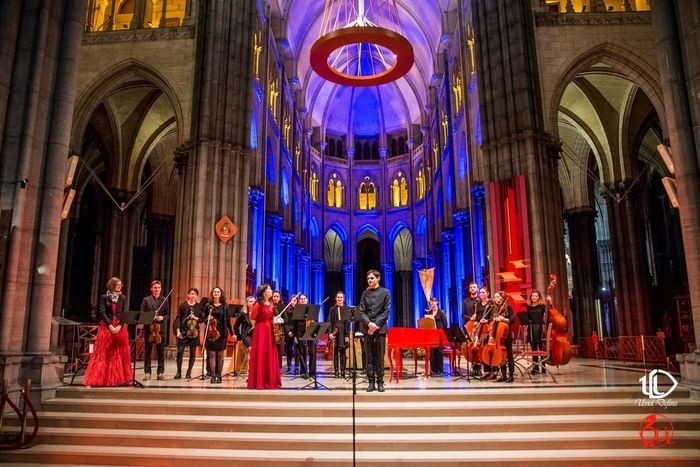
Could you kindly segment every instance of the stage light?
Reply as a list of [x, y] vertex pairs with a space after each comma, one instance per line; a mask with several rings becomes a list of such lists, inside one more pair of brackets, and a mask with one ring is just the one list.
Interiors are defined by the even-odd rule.
[[674, 208], [679, 208], [679, 203], [677, 197], [676, 183], [674, 179], [670, 177], [665, 177], [661, 180], [671, 203]]
[[75, 154], [68, 158], [66, 166], [66, 175], [64, 188], [71, 186], [73, 182], [79, 159]]
[[64, 220], [68, 217], [73, 200], [75, 195], [75, 190], [71, 189], [65, 194], [64, 201], [61, 213], [61, 219]]

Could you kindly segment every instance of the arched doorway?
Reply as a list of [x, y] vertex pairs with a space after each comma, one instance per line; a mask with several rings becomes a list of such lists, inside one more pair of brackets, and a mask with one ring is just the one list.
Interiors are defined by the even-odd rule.
[[[367, 288], [367, 282], [366, 275], [368, 270], [375, 269], [381, 272], [380, 265], [380, 244], [376, 233], [368, 229], [363, 231], [358, 239], [357, 246], [357, 255], [356, 286], [356, 296], [358, 302], [362, 292]], [[382, 278], [381, 284], [385, 284], [386, 279]]]

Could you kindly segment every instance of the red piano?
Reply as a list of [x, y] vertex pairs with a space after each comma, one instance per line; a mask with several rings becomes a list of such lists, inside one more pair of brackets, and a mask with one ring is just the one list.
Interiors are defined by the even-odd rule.
[[[413, 349], [414, 351], [420, 348], [424, 348], [426, 352], [425, 365], [425, 374], [426, 378], [430, 378], [430, 351], [435, 348], [443, 348], [450, 345], [446, 335], [443, 329], [396, 328], [389, 328], [387, 338], [387, 345], [390, 367], [390, 383], [395, 376], [397, 382], [399, 382], [402, 369], [401, 349]], [[417, 373], [417, 358], [415, 361], [415, 370]], [[394, 357], [396, 357], [396, 362], [394, 365]]]

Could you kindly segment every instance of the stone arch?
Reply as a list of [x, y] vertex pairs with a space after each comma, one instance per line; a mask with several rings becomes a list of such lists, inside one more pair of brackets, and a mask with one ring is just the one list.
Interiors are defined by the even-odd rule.
[[[602, 43], [582, 52], [578, 55], [573, 56], [563, 63], [558, 74], [559, 78], [555, 82], [557, 83], [549, 93], [549, 103], [547, 109], [546, 121], [547, 129], [558, 135], [557, 124], [559, 105], [566, 88], [578, 74], [584, 73], [593, 65], [597, 63], [604, 63], [612, 68], [608, 72], [622, 77], [628, 80], [644, 91], [651, 102], [658, 115], [662, 125], [665, 125], [665, 113], [662, 93], [657, 70], [637, 54], [632, 51], [610, 43]], [[600, 69], [596, 73], [604, 73]]]
[[178, 143], [182, 143], [185, 138], [186, 130], [185, 119], [181, 104], [178, 98], [177, 93], [171, 83], [159, 71], [140, 61], [131, 58], [118, 63], [104, 71], [94, 79], [90, 85], [83, 91], [76, 101], [70, 142], [71, 148], [78, 148], [90, 119], [97, 106], [109, 95], [132, 82], [148, 82], [158, 87], [168, 98], [173, 108], [176, 118]]

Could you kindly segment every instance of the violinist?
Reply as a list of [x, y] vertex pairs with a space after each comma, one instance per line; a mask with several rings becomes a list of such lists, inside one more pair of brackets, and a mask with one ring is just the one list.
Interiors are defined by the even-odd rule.
[[[505, 336], [504, 342], [507, 353], [507, 359], [506, 363], [500, 367], [502, 377], [497, 379], [498, 382], [506, 382], [510, 383], [514, 381], [513, 377], [514, 371], [514, 364], [512, 344], [513, 342], [510, 327], [514, 320], [514, 316], [512, 308], [507, 303], [505, 292], [499, 291], [494, 294], [494, 303], [492, 331], [492, 337], [496, 334], [498, 327], [504, 325], [508, 326]], [[508, 375], [506, 377], [506, 365], [507, 363]], [[496, 374], [499, 372], [496, 369]]]
[[[284, 339], [284, 343], [287, 365], [287, 374], [292, 373], [292, 365], [293, 355], [299, 352], [295, 352], [295, 323], [292, 319], [294, 309], [298, 301], [298, 295], [293, 295], [290, 300], [289, 306], [282, 316], [284, 323], [283, 328], [285, 337]], [[300, 373], [298, 357], [294, 357], [295, 365], [295, 375]], [[278, 313], [282, 310], [280, 309]]]
[[349, 339], [347, 332], [347, 325], [346, 321], [342, 320], [341, 313], [341, 308], [345, 306], [345, 296], [342, 291], [338, 291], [335, 296], [335, 304], [329, 309], [329, 319], [331, 331], [329, 338], [334, 341], [333, 360], [334, 374], [336, 378], [343, 378], [345, 371], [345, 354]]
[[157, 371], [157, 380], [164, 380], [164, 371], [165, 367], [164, 358], [164, 352], [165, 340], [163, 335], [164, 331], [164, 325], [168, 322], [167, 318], [169, 315], [169, 305], [161, 295], [162, 287], [160, 280], [153, 280], [150, 285], [151, 294], [143, 299], [140, 309], [142, 311], [154, 312], [159, 310], [154, 322], [154, 324], [159, 324], [161, 328], [159, 332], [160, 338], [160, 342], [152, 342], [150, 338], [151, 334], [151, 325], [145, 325], [143, 329], [144, 341], [145, 345], [144, 352], [144, 380], [149, 380], [151, 377], [151, 354], [153, 345], [156, 344], [156, 349], [158, 362]]
[[468, 321], [473, 319], [475, 316], [477, 304], [478, 304], [480, 300], [479, 293], [480, 290], [478, 284], [475, 282], [470, 282], [468, 287], [468, 291], [469, 295], [463, 300], [463, 305], [462, 309], [463, 319], [464, 324], [467, 324]]
[[226, 304], [223, 290], [219, 287], [214, 287], [210, 294], [210, 300], [205, 307], [204, 312], [205, 319], [207, 320], [205, 341], [205, 345], [209, 358], [209, 363], [212, 374], [211, 383], [215, 384], [222, 382], [222, 373], [228, 333], [233, 333]]
[[181, 379], [181, 373], [183, 358], [185, 347], [189, 347], [189, 358], [186, 379], [191, 379], [191, 371], [194, 365], [196, 357], [196, 349], [200, 341], [200, 325], [203, 321], [202, 305], [197, 301], [200, 291], [196, 288], [189, 288], [186, 301], [179, 305], [178, 312], [173, 326], [178, 348], [176, 360], [177, 366], [177, 372], [173, 379]]
[[[474, 308], [474, 313], [469, 318], [469, 320], [479, 323], [483, 327], [488, 325], [488, 319], [491, 315], [493, 304], [490, 298], [488, 287], [481, 287], [478, 292], [478, 300]], [[471, 376], [481, 377], [482, 373], [481, 365], [477, 363], [474, 365]], [[491, 367], [487, 365], [484, 365], [484, 372], [491, 373]], [[479, 335], [469, 336], [476, 340], [480, 337]], [[477, 347], [480, 343], [474, 342]], [[482, 329], [476, 328], [480, 331]]]
[[[273, 319], [273, 328], [276, 341], [280, 369], [283, 364], [283, 359], [282, 359], [285, 343], [284, 320], [282, 316], [275, 321]], [[280, 292], [275, 290], [273, 292], [271, 300], [275, 311], [275, 315], [279, 314], [284, 308], [284, 304]], [[277, 337], [279, 334], [279, 339], [277, 342]]]
[[250, 317], [251, 311], [257, 300], [252, 295], [246, 298], [246, 305], [237, 315], [233, 328], [233, 341], [236, 348], [235, 354], [237, 363], [233, 358], [229, 367], [229, 371], [233, 371], [236, 366], [239, 373], [245, 373], [248, 369], [249, 350], [252, 344], [253, 326]]
[[[528, 327], [527, 338], [533, 351], [538, 351], [543, 350], [543, 336], [546, 325], [546, 318], [548, 314], [543, 299], [542, 294], [537, 290], [533, 290], [530, 295], [527, 308], [527, 315], [531, 323]], [[531, 374], [546, 373], [545, 364], [538, 365], [539, 360], [539, 356], [533, 356], [533, 362], [535, 365]]]

